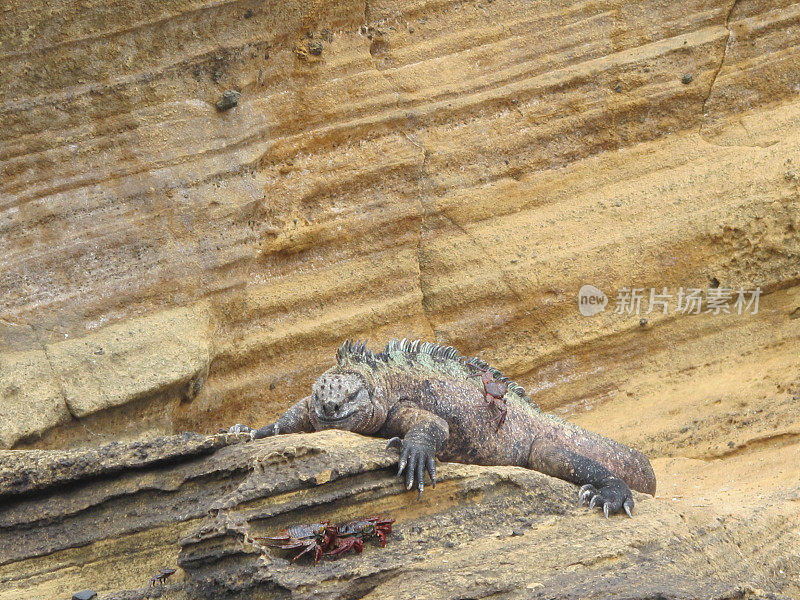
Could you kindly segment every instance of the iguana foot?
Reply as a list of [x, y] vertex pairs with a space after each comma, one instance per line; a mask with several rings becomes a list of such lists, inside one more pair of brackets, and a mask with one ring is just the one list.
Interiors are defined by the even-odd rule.
[[236, 424], [228, 429], [228, 433], [238, 434], [239, 433], [248, 433], [252, 431], [251, 427], [241, 424]]
[[430, 476], [433, 488], [436, 484], [436, 468], [433, 451], [422, 444], [407, 440], [402, 440], [398, 437], [393, 437], [387, 442], [386, 449], [395, 448], [400, 450], [397, 475], [400, 476], [405, 469], [405, 479], [406, 487], [409, 491], [416, 486], [419, 492], [418, 496], [419, 500], [424, 489], [424, 477], [426, 469]]
[[579, 496], [579, 500], [581, 504], [586, 505], [591, 509], [596, 507], [602, 509], [606, 518], [611, 514], [617, 513], [624, 509], [628, 516], [632, 518], [632, 510], [634, 506], [634, 501], [630, 490], [626, 484], [620, 479], [615, 479], [598, 489], [590, 484], [583, 485], [580, 489]]
[[258, 429], [254, 429], [242, 424], [237, 424], [229, 428], [228, 433], [249, 433], [251, 440], [259, 439], [272, 436], [277, 434], [274, 424], [270, 424]]

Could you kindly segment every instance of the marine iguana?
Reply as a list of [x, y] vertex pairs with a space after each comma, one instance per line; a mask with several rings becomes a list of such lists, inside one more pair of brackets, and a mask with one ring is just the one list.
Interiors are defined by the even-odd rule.
[[[400, 448], [398, 476], [405, 472], [406, 488], [417, 487], [421, 496], [426, 470], [435, 488], [436, 468], [434, 459], [471, 464], [523, 466], [582, 486], [579, 493], [580, 503], [603, 509], [606, 517], [623, 509], [630, 517], [634, 502], [630, 488], [654, 495], [657, 481], [649, 461], [642, 453], [541, 411], [520, 386], [479, 358], [463, 358], [455, 348], [434, 343], [392, 339], [379, 354], [367, 349], [366, 342], [343, 342], [336, 355], [337, 364], [314, 381], [311, 395], [300, 400], [275, 422], [255, 430], [239, 423], [228, 430], [233, 433], [250, 432], [252, 439], [287, 433], [306, 432], [335, 428], [372, 436], [391, 438], [386, 446]], [[497, 417], [485, 400], [491, 382], [499, 383], [493, 389], [504, 389], [504, 420], [498, 428]]]

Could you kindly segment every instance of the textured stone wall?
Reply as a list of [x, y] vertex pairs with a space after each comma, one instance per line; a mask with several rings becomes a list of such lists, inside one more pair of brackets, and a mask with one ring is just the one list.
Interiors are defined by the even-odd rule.
[[[800, 598], [797, 540], [800, 502], [800, 4], [778, 0], [445, 1], [139, 0], [3, 0], [0, 17], [0, 599], [65, 597], [90, 586], [105, 600], [214, 597], [221, 593], [273, 597], [348, 594], [353, 597], [457, 597]], [[542, 407], [646, 452], [659, 479], [656, 498], [638, 495], [634, 518], [603, 519], [574, 505], [574, 487], [527, 470], [440, 464], [440, 484], [419, 503], [403, 491], [381, 442], [335, 431], [238, 445], [236, 436], [156, 436], [189, 430], [206, 433], [234, 423], [265, 424], [304, 394], [344, 338], [369, 338], [377, 347], [393, 336], [435, 340], [481, 356], [521, 383]], [[311, 568], [263, 551], [249, 539], [310, 518], [347, 519], [379, 512], [398, 519], [391, 543]], [[762, 289], [758, 314], [614, 314], [612, 307], [619, 288], [715, 288]], [[608, 293], [611, 306], [594, 317], [580, 316], [576, 300], [584, 283]], [[151, 591], [147, 580], [165, 566], [178, 569], [164, 590]], [[229, 90], [239, 93], [237, 106], [222, 111], [217, 104]]]
[[[634, 374], [657, 363], [668, 370], [705, 362], [702, 339], [753, 326], [754, 321], [649, 316], [648, 333], [638, 331], [638, 318], [608, 313], [587, 320], [576, 311], [576, 291], [587, 282], [611, 293], [622, 286], [761, 286], [767, 293], [794, 288], [798, 280], [798, 166], [800, 162], [800, 3], [745, 0], [562, 2], [504, 0], [459, 2], [126, 1], [48, 2], [8, 0], [0, 21], [0, 445], [51, 447], [191, 429], [205, 432], [236, 421], [266, 422], [303, 394], [344, 338], [421, 337], [455, 345], [465, 354], [480, 353], [530, 389], [547, 409], [619, 393]], [[798, 321], [779, 319], [747, 340], [795, 339]], [[242, 92], [237, 107], [221, 112], [214, 106], [227, 89]], [[680, 358], [669, 350], [682, 343], [695, 344]], [[793, 302], [771, 294], [777, 306]]]
[[[634, 516], [616, 515], [609, 519], [576, 503], [578, 487], [524, 468], [441, 464], [436, 489], [427, 488], [419, 501], [394, 474], [397, 453], [384, 451], [384, 442], [344, 432], [327, 432], [275, 437], [253, 443], [237, 443], [236, 436], [176, 436], [69, 451], [0, 451], [0, 581], [0, 600], [70, 598], [77, 590], [94, 589], [98, 600], [167, 600], [368, 598], [429, 599], [498, 598], [546, 600], [602, 600], [608, 598], [698, 600], [791, 600], [799, 596], [800, 558], [795, 550], [800, 511], [798, 502], [738, 508], [739, 516], [717, 516], [712, 509], [691, 509], [636, 493]], [[290, 524], [329, 521], [340, 523], [373, 515], [396, 519], [384, 549], [376, 539], [366, 539], [362, 553], [349, 552], [338, 558], [325, 557], [315, 566], [309, 555], [292, 562], [301, 549], [284, 551], [268, 548], [262, 536], [275, 536]], [[148, 582], [165, 567], [177, 571], [154, 590]]]

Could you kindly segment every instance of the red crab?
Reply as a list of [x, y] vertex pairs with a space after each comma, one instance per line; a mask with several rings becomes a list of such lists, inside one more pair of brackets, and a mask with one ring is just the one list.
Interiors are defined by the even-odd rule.
[[497, 424], [498, 430], [505, 421], [507, 413], [507, 406], [504, 397], [508, 389], [507, 383], [495, 380], [493, 373], [487, 370], [481, 369], [476, 373], [469, 377], [480, 377], [483, 383], [486, 403], [489, 407], [493, 406], [498, 409], [499, 413], [494, 420]]
[[376, 516], [361, 520], [357, 520], [336, 526], [331, 544], [332, 548], [323, 554], [331, 556], [338, 556], [352, 549], [359, 553], [363, 551], [363, 540], [374, 536], [380, 538], [382, 547], [386, 546], [386, 535], [391, 533], [395, 519], [378, 517]]
[[166, 568], [162, 568], [159, 573], [154, 576], [150, 579], [149, 587], [154, 587], [158, 584], [165, 585], [166, 579], [173, 575], [177, 571], [174, 569]]
[[293, 558], [293, 562], [308, 552], [314, 551], [314, 563], [316, 564], [322, 556], [324, 551], [328, 549], [335, 534], [336, 528], [330, 526], [330, 521], [325, 521], [312, 524], [294, 524], [283, 530], [281, 535], [272, 537], [257, 537], [253, 539], [265, 542], [268, 546], [283, 549], [290, 549], [303, 548], [303, 550]]

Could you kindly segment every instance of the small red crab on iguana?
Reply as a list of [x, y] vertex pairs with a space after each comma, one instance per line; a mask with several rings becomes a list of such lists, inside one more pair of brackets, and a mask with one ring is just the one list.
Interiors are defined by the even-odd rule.
[[505, 421], [508, 411], [506, 402], [504, 398], [508, 390], [508, 383], [500, 380], [496, 380], [494, 374], [490, 370], [473, 367], [478, 369], [478, 372], [468, 376], [472, 378], [479, 377], [483, 384], [487, 407], [495, 407], [498, 411], [498, 415], [494, 418], [498, 429], [502, 426]]
[[338, 556], [352, 549], [357, 553], [361, 553], [363, 549], [363, 540], [373, 537], [378, 537], [381, 541], [381, 547], [386, 547], [386, 535], [391, 533], [395, 519], [376, 517], [352, 521], [341, 525], [337, 525], [334, 529], [334, 536], [331, 542], [331, 549], [323, 554], [331, 556]]
[[313, 551], [315, 565], [319, 561], [323, 554], [329, 547], [335, 533], [336, 528], [330, 525], [330, 521], [326, 520], [318, 523], [310, 524], [292, 524], [282, 531], [281, 535], [272, 537], [255, 537], [254, 539], [271, 547], [283, 549], [303, 549], [292, 559], [295, 561], [305, 554]]
[[[655, 475], [649, 460], [640, 452], [542, 411], [520, 386], [478, 358], [464, 358], [452, 347], [427, 342], [394, 339], [380, 353], [367, 349], [365, 342], [344, 342], [336, 354], [337, 364], [320, 376], [312, 386], [312, 393], [292, 406], [277, 421], [255, 430], [238, 423], [229, 429], [230, 433], [249, 432], [252, 439], [287, 433], [307, 432], [335, 428], [389, 439], [387, 447], [399, 447], [398, 475], [405, 473], [406, 488], [416, 487], [422, 493], [426, 471], [435, 487], [436, 475], [435, 459], [481, 465], [514, 465], [528, 468], [580, 485], [579, 500], [592, 508], [601, 508], [606, 515], [624, 511], [630, 515], [634, 505], [631, 488], [654, 496], [656, 485]], [[502, 397], [506, 410], [501, 427], [497, 427], [496, 417], [486, 410], [487, 392], [494, 398], [497, 389], [476, 386], [472, 380], [475, 369], [492, 374], [491, 383], [500, 382], [508, 387]]]

